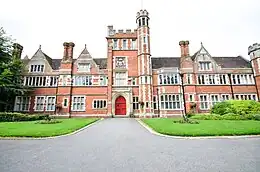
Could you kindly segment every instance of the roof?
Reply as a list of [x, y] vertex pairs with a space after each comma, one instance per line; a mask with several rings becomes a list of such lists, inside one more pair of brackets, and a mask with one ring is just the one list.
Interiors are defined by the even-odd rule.
[[152, 62], [152, 68], [155, 69], [161, 68], [164, 67], [180, 67], [180, 58], [178, 57], [153, 57], [151, 58]]

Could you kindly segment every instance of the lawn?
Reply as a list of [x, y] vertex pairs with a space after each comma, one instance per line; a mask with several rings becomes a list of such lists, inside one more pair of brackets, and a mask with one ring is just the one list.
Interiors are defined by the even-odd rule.
[[88, 125], [98, 120], [99, 119], [93, 118], [74, 118], [70, 119], [58, 119], [62, 121], [61, 123], [51, 124], [40, 124], [36, 122], [38, 121], [22, 122], [0, 122], [0, 137], [41, 137], [56, 136], [65, 134], [70, 133]]
[[159, 133], [168, 135], [179, 136], [219, 136], [250, 135], [255, 135], [260, 134], [260, 121], [248, 120], [199, 120], [200, 124], [188, 124], [174, 123], [173, 121], [178, 119], [164, 118], [158, 118], [154, 119], [143, 119], [142, 121], [153, 129]]

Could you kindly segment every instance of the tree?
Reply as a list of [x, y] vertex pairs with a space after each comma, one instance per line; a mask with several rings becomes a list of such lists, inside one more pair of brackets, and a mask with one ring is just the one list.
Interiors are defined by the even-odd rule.
[[15, 98], [15, 96], [20, 95], [26, 94], [29, 90], [29, 89], [23, 86], [21, 74], [23, 73], [24, 67], [23, 63], [21, 59], [22, 46], [16, 43], [13, 43], [13, 41], [10, 36], [6, 35], [6, 34], [3, 28], [1, 26], [0, 31], [0, 96], [0, 111], [8, 111], [13, 110], [13, 106]]

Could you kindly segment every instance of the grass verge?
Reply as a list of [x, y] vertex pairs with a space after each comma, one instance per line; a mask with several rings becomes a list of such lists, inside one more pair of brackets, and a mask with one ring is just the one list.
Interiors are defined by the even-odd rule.
[[44, 137], [57, 136], [67, 134], [73, 132], [90, 124], [98, 120], [98, 118], [73, 118], [71, 119], [59, 119], [60, 123], [50, 124], [40, 124], [40, 123], [36, 121], [20, 122], [0, 122], [0, 137]]
[[178, 136], [226, 136], [249, 135], [256, 135], [260, 134], [260, 121], [246, 120], [247, 121], [229, 120], [199, 120], [200, 124], [184, 124], [176, 123], [172, 122], [175, 121], [179, 119], [163, 118], [155, 118], [153, 119], [142, 119], [142, 121], [154, 130], [159, 133], [167, 135]]

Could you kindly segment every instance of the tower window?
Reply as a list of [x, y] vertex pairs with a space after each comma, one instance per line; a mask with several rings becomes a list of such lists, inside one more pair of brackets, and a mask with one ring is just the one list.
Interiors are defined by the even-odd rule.
[[145, 18], [142, 18], [142, 24], [144, 27], [145, 23]]
[[148, 17], [146, 21], [147, 27], [149, 25], [148, 22]]
[[123, 49], [127, 49], [127, 40], [123, 40]]
[[141, 25], [141, 19], [138, 20], [139, 28]]
[[143, 37], [143, 42], [146, 43], [146, 37]]
[[115, 49], [119, 48], [117, 47], [118, 43], [117, 39], [114, 39], [113, 42], [113, 48]]

